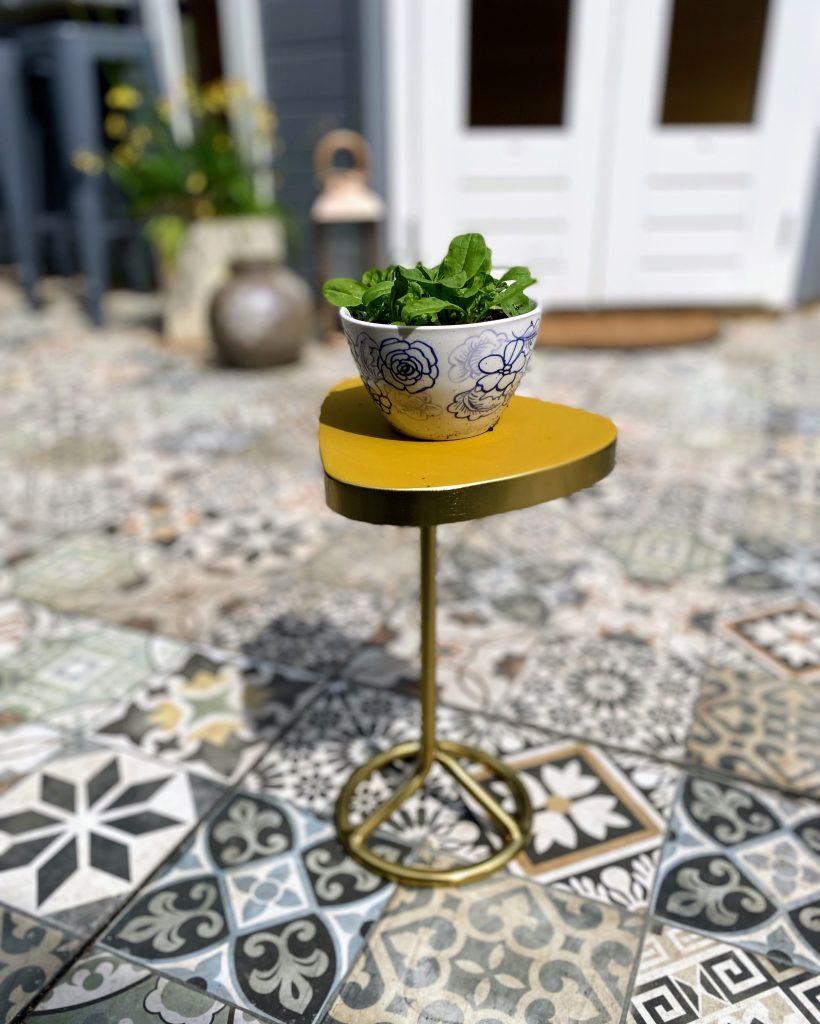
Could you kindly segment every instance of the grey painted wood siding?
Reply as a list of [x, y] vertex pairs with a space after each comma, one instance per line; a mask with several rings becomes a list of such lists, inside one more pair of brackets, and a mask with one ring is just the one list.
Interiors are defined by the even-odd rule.
[[292, 210], [298, 228], [299, 246], [294, 263], [301, 272], [312, 278], [313, 260], [312, 241], [308, 210], [318, 191], [313, 169], [313, 149], [320, 135], [338, 126], [362, 130], [362, 119], [359, 16], [359, 0], [261, 0], [268, 89], [279, 119], [280, 136], [286, 147], [276, 164], [283, 177], [277, 197]]

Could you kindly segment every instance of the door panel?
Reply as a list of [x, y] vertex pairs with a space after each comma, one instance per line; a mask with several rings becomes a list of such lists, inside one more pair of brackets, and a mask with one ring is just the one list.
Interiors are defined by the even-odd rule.
[[[771, 276], [781, 243], [773, 229], [784, 208], [800, 199], [788, 194], [787, 167], [809, 163], [800, 133], [813, 134], [812, 114], [805, 90], [817, 86], [812, 33], [820, 6], [809, 0], [753, 0], [742, 32], [728, 33], [729, 15], [741, 10], [746, 0], [624, 0], [619, 86], [613, 109], [613, 138], [605, 261], [597, 276], [600, 302], [611, 305], [708, 303], [731, 304], [777, 301], [787, 283], [782, 271], [777, 283]], [[682, 66], [678, 47], [697, 59], [697, 29], [710, 47], [726, 44], [726, 60], [719, 68], [717, 51], [706, 55], [715, 67]], [[719, 74], [708, 95], [699, 91], [699, 77]], [[804, 90], [792, 91], [785, 87], [797, 69], [804, 81]], [[684, 24], [689, 37], [681, 46], [672, 34]], [[688, 114], [697, 124], [662, 123]], [[736, 123], [709, 123], [721, 115], [734, 118]], [[746, 49], [730, 68], [733, 52], [739, 45]], [[693, 83], [693, 95], [686, 96], [686, 73]], [[667, 70], [677, 78], [668, 89]], [[795, 248], [785, 261], [797, 259]], [[779, 168], [771, 159], [777, 152]]]
[[[470, 80], [482, 72], [482, 61], [493, 63], [493, 52], [481, 54], [471, 47], [471, 5], [469, 0], [421, 0], [413, 6], [424, 45], [418, 54], [421, 122], [418, 167], [421, 178], [420, 252], [424, 261], [438, 261], [452, 235], [469, 229], [485, 233], [498, 268], [527, 262], [539, 280], [537, 295], [543, 302], [572, 304], [587, 299], [594, 216], [597, 162], [604, 113], [601, 103], [611, 8], [610, 0], [574, 0], [570, 3], [562, 126], [516, 125], [470, 126]], [[516, 95], [541, 73], [548, 74], [547, 63], [527, 61], [509, 81], [507, 106], [516, 107]], [[515, 46], [502, 31], [495, 48]]]

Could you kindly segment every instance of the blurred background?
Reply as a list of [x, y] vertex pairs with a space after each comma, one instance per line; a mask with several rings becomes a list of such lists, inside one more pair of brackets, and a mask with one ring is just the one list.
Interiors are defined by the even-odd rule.
[[528, 264], [538, 279], [537, 298], [549, 310], [787, 308], [820, 297], [820, 183], [816, 164], [820, 112], [820, 3], [805, 0], [521, 0], [503, 9], [493, 0], [119, 0], [64, 4], [37, 0], [0, 0], [0, 119], [4, 141], [0, 161], [0, 260], [32, 304], [41, 300], [46, 277], [72, 282], [94, 322], [101, 323], [112, 286], [160, 296], [168, 339], [203, 334], [206, 303], [237, 255], [284, 259], [316, 290], [318, 277], [358, 273], [377, 260], [436, 263], [454, 233], [483, 231], [499, 265]]

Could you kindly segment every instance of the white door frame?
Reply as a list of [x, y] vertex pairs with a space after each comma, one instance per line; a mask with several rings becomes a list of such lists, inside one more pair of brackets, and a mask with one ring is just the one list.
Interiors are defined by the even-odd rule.
[[[734, 305], [742, 301], [784, 310], [795, 302], [815, 182], [814, 154], [820, 126], [820, 60], [805, 60], [807, 52], [820, 53], [820, 0], [770, 0], [769, 24], [759, 77], [756, 121], [773, 125], [755, 170], [758, 183], [754, 231], [748, 242], [755, 255], [743, 296], [730, 294], [703, 302]], [[410, 55], [422, 53], [418, 0], [392, 0], [385, 8], [387, 138], [388, 248], [390, 260], [411, 263], [420, 258], [421, 220], [436, 196], [425, 196], [425, 183], [419, 169], [418, 151], [424, 136], [420, 75]], [[614, 253], [612, 232], [622, 230], [610, 207], [617, 202], [612, 187], [616, 124], [605, 124], [593, 214], [604, 231], [594, 249], [590, 271], [589, 305], [619, 305], [619, 297], [605, 288], [607, 247]], [[662, 13], [662, 32], [668, 32], [673, 0], [616, 0], [624, 6], [612, 21], [607, 73], [615, 93], [613, 103], [624, 102], [629, 98], [616, 95], [627, 87], [635, 69], [624, 67], [622, 39], [629, 32], [631, 18]], [[664, 45], [655, 56], [653, 105], [662, 103]], [[704, 145], [708, 145], [709, 126], [703, 126]], [[790, 113], [767, 117], [773, 109]], [[644, 301], [655, 306], [660, 300], [648, 298]], [[777, 79], [769, 79], [773, 68], [777, 68]], [[737, 138], [741, 145], [742, 125]], [[630, 303], [640, 296], [628, 296]]]
[[[264, 41], [260, 0], [217, 0], [220, 48], [225, 79], [245, 81], [251, 99], [261, 102], [267, 102]], [[185, 87], [186, 69], [179, 0], [141, 0], [141, 8], [146, 31], [153, 49], [161, 89], [172, 103], [172, 126], [176, 137], [181, 140], [191, 137], [191, 124]], [[240, 146], [252, 163], [257, 164], [269, 155], [257, 151], [258, 144], [248, 119], [235, 111], [230, 120]], [[267, 198], [273, 199], [274, 185], [272, 174], [260, 173], [256, 182]]]

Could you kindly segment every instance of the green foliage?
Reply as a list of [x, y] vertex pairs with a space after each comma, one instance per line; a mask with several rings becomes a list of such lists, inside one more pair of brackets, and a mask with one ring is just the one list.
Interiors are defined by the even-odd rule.
[[74, 166], [85, 173], [96, 174], [106, 170], [126, 196], [132, 215], [146, 221], [146, 231], [157, 246], [164, 262], [172, 264], [187, 224], [193, 220], [221, 216], [260, 214], [284, 216], [281, 207], [257, 193], [254, 170], [237, 148], [228, 127], [228, 112], [238, 116], [253, 134], [254, 149], [274, 153], [276, 122], [272, 109], [252, 99], [242, 82], [210, 82], [199, 89], [189, 82], [185, 107], [193, 129], [188, 137], [176, 137], [172, 130], [173, 106], [167, 98], [153, 102], [128, 84], [114, 85], [106, 94], [105, 132], [114, 147], [106, 156], [83, 151], [74, 154]]
[[462, 324], [507, 318], [531, 311], [536, 305], [524, 292], [535, 280], [525, 267], [513, 267], [497, 279], [490, 273], [491, 253], [482, 235], [474, 233], [456, 236], [451, 242], [445, 257], [437, 267], [427, 267], [420, 263], [411, 268], [396, 265], [368, 270], [359, 281], [349, 278], [337, 278], [325, 282], [323, 295], [333, 306], [346, 307], [354, 318], [367, 322], [414, 326]]

